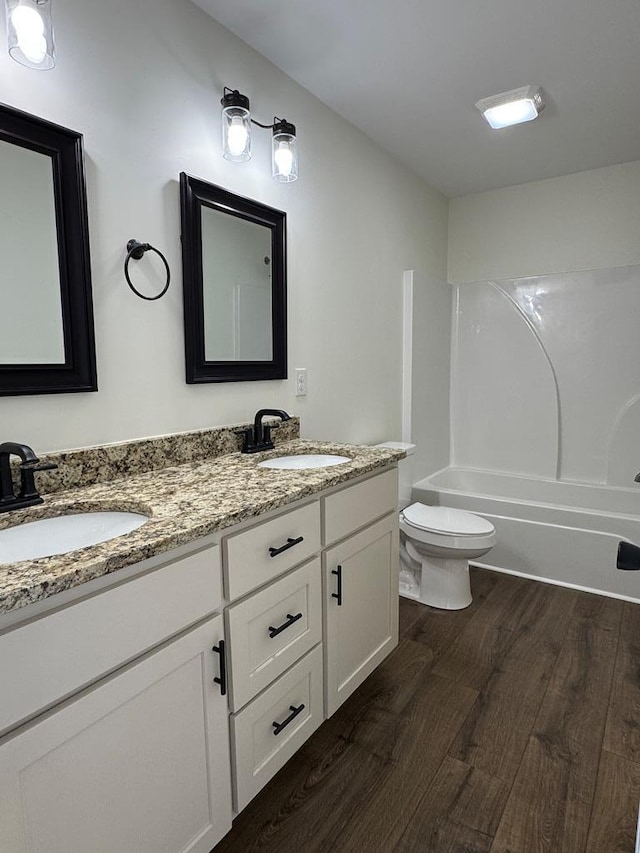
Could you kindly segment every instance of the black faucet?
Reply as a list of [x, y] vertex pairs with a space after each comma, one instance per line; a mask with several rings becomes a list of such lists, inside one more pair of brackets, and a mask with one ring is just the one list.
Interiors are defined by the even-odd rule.
[[[58, 466], [52, 463], [41, 463], [31, 448], [22, 444], [10, 442], [0, 443], [0, 513], [43, 503], [43, 499], [38, 493], [35, 487], [34, 472], [39, 471], [56, 469]], [[14, 492], [10, 459], [12, 455], [16, 455], [22, 460], [20, 468], [21, 486], [19, 494], [16, 496]]]
[[253, 427], [249, 427], [239, 431], [237, 434], [242, 435], [244, 440], [241, 453], [253, 453], [273, 449], [274, 445], [271, 439], [271, 429], [275, 428], [274, 425], [267, 425], [262, 423], [263, 416], [270, 416], [279, 417], [283, 422], [291, 419], [290, 415], [283, 410], [271, 409], [259, 409], [255, 416]]

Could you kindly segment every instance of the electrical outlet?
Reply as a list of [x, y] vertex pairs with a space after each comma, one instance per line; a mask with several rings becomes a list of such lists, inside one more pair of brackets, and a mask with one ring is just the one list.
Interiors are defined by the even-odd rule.
[[306, 396], [307, 392], [307, 372], [306, 368], [299, 368], [295, 370], [295, 396]]

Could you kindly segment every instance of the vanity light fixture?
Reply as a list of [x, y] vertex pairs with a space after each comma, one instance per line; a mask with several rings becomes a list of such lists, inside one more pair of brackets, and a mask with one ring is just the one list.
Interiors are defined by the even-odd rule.
[[493, 130], [534, 120], [544, 108], [545, 104], [540, 87], [532, 86], [527, 86], [482, 99], [475, 104]]
[[272, 142], [272, 175], [275, 180], [281, 182], [291, 182], [297, 180], [298, 173], [296, 126], [283, 119], [274, 118]]
[[9, 55], [17, 62], [27, 67], [37, 70], [49, 70], [55, 67], [55, 52], [53, 26], [51, 11], [51, 0], [5, 0], [8, 46]]
[[238, 163], [247, 161], [251, 159], [251, 124], [249, 99], [237, 90], [231, 90], [225, 87], [223, 97], [221, 101], [222, 107], [222, 135], [223, 157], [229, 161]]
[[222, 137], [223, 157], [231, 162], [242, 163], [251, 159], [251, 124], [272, 130], [272, 177], [279, 182], [292, 182], [298, 179], [297, 139], [295, 126], [286, 120], [275, 117], [272, 124], [262, 124], [251, 117], [249, 98], [238, 91], [225, 87], [222, 100]]

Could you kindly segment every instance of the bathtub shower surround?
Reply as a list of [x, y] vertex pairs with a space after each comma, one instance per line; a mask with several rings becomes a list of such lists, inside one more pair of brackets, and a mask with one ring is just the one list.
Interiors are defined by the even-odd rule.
[[640, 546], [640, 484], [633, 481], [640, 468], [640, 340], [637, 327], [640, 310], [640, 265], [456, 285], [451, 370], [451, 466], [417, 483], [412, 499], [455, 507], [481, 514], [495, 525], [498, 543], [480, 564], [640, 602], [640, 574], [616, 570], [617, 543], [626, 540]]
[[640, 466], [640, 337], [637, 326], [640, 315], [640, 265], [616, 268], [458, 285], [455, 317], [452, 374], [452, 465], [586, 483], [631, 486]]

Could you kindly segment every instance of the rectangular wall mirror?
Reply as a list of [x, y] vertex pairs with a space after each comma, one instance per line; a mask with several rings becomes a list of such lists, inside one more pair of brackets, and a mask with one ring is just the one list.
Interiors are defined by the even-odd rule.
[[222, 188], [181, 173], [182, 239], [186, 369], [187, 383], [286, 379], [286, 213], [236, 195]]
[[75, 132], [0, 104], [0, 184], [3, 189], [0, 201], [0, 256], [4, 265], [0, 284], [0, 395], [12, 395], [90, 391], [97, 390], [86, 198], [82, 136]]

